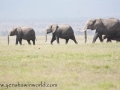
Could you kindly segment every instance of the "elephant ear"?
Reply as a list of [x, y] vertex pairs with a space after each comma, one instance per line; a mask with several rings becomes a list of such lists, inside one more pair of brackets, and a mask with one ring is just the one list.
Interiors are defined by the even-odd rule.
[[103, 28], [103, 24], [100, 18], [99, 18], [95, 20], [94, 25], [95, 29], [99, 28]]
[[15, 27], [15, 32], [17, 36], [19, 34], [20, 36], [22, 29], [21, 27], [17, 27], [16, 29]]
[[13, 29], [16, 31], [17, 31], [17, 28]]
[[58, 28], [58, 26], [59, 25], [56, 24], [52, 25], [52, 33], [56, 33], [55, 32]]
[[13, 31], [16, 36], [18, 34], [17, 29], [17, 28], [12, 29], [15, 31]]

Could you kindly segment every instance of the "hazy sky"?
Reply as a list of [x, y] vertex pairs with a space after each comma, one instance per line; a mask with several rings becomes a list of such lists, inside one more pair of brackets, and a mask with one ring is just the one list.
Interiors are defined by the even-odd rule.
[[120, 15], [120, 0], [0, 0], [0, 20], [9, 19], [31, 19], [52, 18], [77, 18], [86, 17], [91, 18], [91, 17], [95, 18], [102, 17], [119, 17]]

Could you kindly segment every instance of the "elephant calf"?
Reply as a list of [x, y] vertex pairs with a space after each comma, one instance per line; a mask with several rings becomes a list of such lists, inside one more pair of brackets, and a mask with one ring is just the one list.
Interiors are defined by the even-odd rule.
[[74, 35], [74, 32], [71, 26], [67, 25], [60, 25], [55, 24], [48, 26], [46, 30], [46, 42], [47, 40], [47, 35], [48, 33], [52, 33], [51, 45], [53, 42], [53, 41], [57, 40], [58, 45], [59, 43], [59, 38], [65, 39], [66, 41], [66, 45], [68, 43], [69, 39], [72, 39], [77, 45], [77, 42]]
[[115, 41], [120, 42], [120, 37], [115, 36], [103, 35], [102, 37], [103, 41], [105, 39], [107, 39], [107, 42], [111, 42], [111, 40], [117, 40]]
[[34, 29], [29, 27], [16, 27], [18, 28], [13, 28], [9, 31], [8, 36], [8, 45], [9, 43], [9, 36], [13, 36], [16, 35], [16, 45], [17, 45], [19, 41], [20, 45], [22, 44], [22, 39], [24, 39], [28, 41], [28, 44], [32, 44], [30, 42], [31, 39], [33, 41], [33, 45], [35, 45], [35, 40], [36, 38]]

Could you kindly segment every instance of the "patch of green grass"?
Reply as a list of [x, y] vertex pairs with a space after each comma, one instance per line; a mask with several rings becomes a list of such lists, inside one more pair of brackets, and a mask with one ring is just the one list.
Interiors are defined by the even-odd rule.
[[94, 85], [93, 85], [86, 87], [88, 86], [84, 86], [83, 85], [82, 90], [97, 90], [95, 89], [100, 90], [107, 90], [116, 89], [116, 86], [111, 82], [100, 82], [102, 83], [98, 83]]
[[108, 90], [113, 88], [117, 88], [116, 87], [112, 82], [104, 82], [100, 83], [96, 86], [99, 88], [104, 90]]
[[100, 68], [105, 69], [109, 69], [111, 67], [107, 65], [104, 65], [100, 66], [96, 65], [91, 66], [95, 69], [102, 69]]

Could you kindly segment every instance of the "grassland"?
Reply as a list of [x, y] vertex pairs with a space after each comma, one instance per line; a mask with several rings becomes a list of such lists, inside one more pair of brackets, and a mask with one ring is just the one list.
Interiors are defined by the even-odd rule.
[[[84, 45], [84, 41], [83, 36], [77, 36], [76, 38], [79, 44], [78, 45], [74, 44], [74, 42], [70, 40], [68, 44], [66, 45], [64, 44], [64, 40], [60, 40], [60, 45], [57, 45], [55, 40], [54, 45], [50, 45], [50, 36], [48, 37], [48, 41], [44, 43], [44, 37], [40, 36], [42, 37], [37, 37], [36, 45], [35, 46], [31, 45], [28, 45], [26, 41], [22, 41], [24, 45], [20, 46], [21, 45], [14, 45], [15, 43], [15, 37], [10, 37], [10, 44], [8, 47], [7, 42], [7, 38], [5, 37], [0, 37], [0, 84], [9, 85], [7, 89], [7, 87], [0, 86], [0, 90], [53, 90], [120, 90], [120, 43], [113, 42], [111, 43], [100, 43], [99, 40], [94, 44], [90, 43], [92, 42], [92, 36], [88, 36], [88, 43]], [[9, 84], [17, 84], [17, 83], [24, 84], [41, 84], [39, 83], [44, 82], [47, 84], [57, 84], [57, 87], [13, 87]]]

